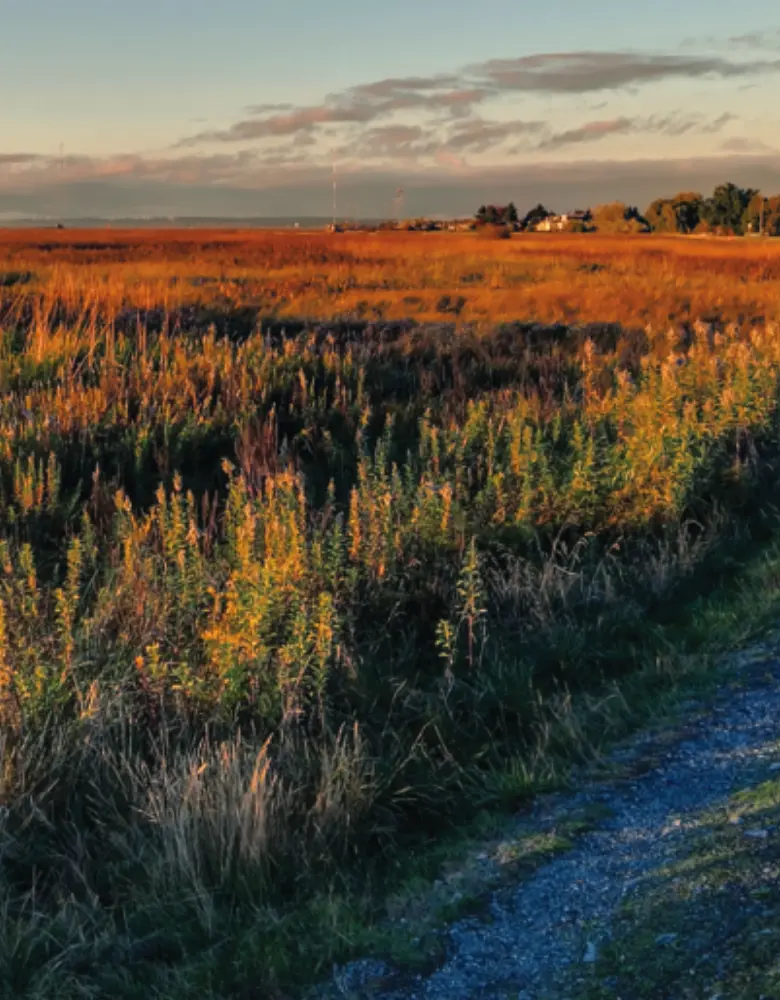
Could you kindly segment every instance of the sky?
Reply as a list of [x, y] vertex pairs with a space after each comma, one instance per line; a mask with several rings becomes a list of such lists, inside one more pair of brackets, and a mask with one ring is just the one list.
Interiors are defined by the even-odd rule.
[[723, 179], [780, 192], [780, 11], [773, 0], [653, 0], [653, 4], [608, 0], [395, 0], [391, 5], [352, 0], [102, 0], [0, 0], [0, 218], [102, 216], [305, 216], [330, 214], [334, 165], [338, 180], [338, 213], [341, 217], [471, 213], [483, 202], [514, 200], [520, 208], [541, 201], [561, 211], [618, 198], [644, 207], [654, 196], [694, 189], [706, 192]]

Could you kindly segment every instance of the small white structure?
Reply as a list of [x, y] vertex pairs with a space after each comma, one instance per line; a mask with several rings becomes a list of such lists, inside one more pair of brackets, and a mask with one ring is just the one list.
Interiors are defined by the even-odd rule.
[[573, 212], [559, 215], [551, 215], [537, 223], [535, 229], [539, 232], [565, 231], [574, 222], [588, 223], [592, 217], [589, 211], [582, 211], [578, 210]]
[[562, 231], [566, 226], [568, 222], [568, 215], [564, 214], [559, 216], [551, 215], [537, 223], [536, 227], [536, 231], [543, 232]]

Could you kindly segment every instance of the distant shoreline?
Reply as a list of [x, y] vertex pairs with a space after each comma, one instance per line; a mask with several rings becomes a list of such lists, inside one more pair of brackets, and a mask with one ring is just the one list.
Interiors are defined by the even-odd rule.
[[[67, 229], [94, 229], [98, 228], [129, 229], [149, 228], [154, 229], [212, 228], [217, 229], [262, 229], [297, 228], [305, 229], [324, 228], [332, 221], [329, 217], [309, 216], [294, 217], [290, 216], [270, 217], [186, 217], [139, 218], [131, 217], [116, 218], [84, 217], [62, 219], [0, 219], [0, 229], [20, 228], [39, 229], [56, 229], [60, 223]], [[356, 218], [348, 221], [354, 224], [378, 224], [384, 220], [377, 218]]]

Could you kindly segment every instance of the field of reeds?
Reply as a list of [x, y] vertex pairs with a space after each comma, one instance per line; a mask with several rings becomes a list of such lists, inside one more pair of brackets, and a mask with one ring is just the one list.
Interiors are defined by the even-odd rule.
[[765, 241], [544, 236], [485, 242], [470, 234], [167, 233], [16, 231], [0, 235], [0, 993], [28, 997], [260, 997], [293, 993], [359, 945], [364, 927], [380, 921], [383, 892], [415, 852], [484, 809], [511, 808], [626, 723], [631, 678], [645, 676], [647, 689], [673, 684], [681, 616], [735, 567], [735, 552], [773, 536], [780, 450], [780, 247]]

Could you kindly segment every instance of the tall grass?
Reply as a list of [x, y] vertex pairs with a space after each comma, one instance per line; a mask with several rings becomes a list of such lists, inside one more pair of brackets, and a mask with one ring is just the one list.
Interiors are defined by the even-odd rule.
[[424, 233], [342, 234], [274, 232], [114, 232], [7, 231], [0, 233], [0, 299], [7, 301], [43, 291], [72, 311], [97, 303], [120, 314], [125, 309], [207, 312], [222, 328], [227, 311], [232, 311], [231, 327], [251, 326], [258, 312], [271, 317], [323, 319], [440, 321], [456, 314], [461, 322], [486, 326], [520, 319], [539, 322], [615, 322], [631, 328], [699, 320], [752, 322], [775, 317], [780, 271], [780, 243], [767, 240], [706, 240], [663, 236], [623, 237], [540, 234], [514, 235], [511, 240], [483, 241], [475, 234]]
[[574, 691], [598, 691], [664, 652], [656, 615], [741, 521], [757, 521], [776, 478], [780, 331], [772, 322], [707, 323], [629, 331], [617, 326], [338, 324], [251, 322], [224, 307], [219, 326], [209, 326], [202, 313], [166, 312], [153, 296], [135, 312], [104, 291], [89, 296], [78, 269], [58, 272], [55, 286], [12, 292], [0, 332], [0, 799], [0, 965], [8, 996], [224, 995], [254, 979], [267, 987], [311, 974], [287, 925], [307, 912], [315, 963], [339, 953], [345, 916], [318, 886], [338, 886], [357, 864], [368, 878], [412, 837], [427, 836], [507, 794], [506, 761], [532, 769], [554, 752], [581, 753], [586, 742], [576, 720], [557, 726]]

